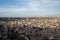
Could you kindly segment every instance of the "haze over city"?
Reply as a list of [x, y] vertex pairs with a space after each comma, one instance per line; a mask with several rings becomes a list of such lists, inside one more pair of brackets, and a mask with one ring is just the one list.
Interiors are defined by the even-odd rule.
[[0, 0], [0, 17], [23, 17], [28, 16], [26, 17], [31, 16], [29, 17], [33, 16], [31, 17], [36, 16], [60, 16], [60, 0]]
[[60, 40], [60, 0], [0, 0], [0, 40]]

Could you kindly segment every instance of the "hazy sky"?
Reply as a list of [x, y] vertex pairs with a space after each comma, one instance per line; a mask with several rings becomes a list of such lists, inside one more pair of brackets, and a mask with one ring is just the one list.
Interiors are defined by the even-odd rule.
[[18, 17], [31, 16], [60, 16], [60, 0], [0, 0], [0, 17]]

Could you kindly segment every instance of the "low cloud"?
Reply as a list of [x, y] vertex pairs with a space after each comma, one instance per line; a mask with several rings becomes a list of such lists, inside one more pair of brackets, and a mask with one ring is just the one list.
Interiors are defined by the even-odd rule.
[[[11, 7], [7, 8], [0, 8], [0, 16], [7, 16], [8, 13], [8, 16], [49, 16], [49, 15], [52, 16], [50, 15], [55, 16], [53, 15], [57, 16], [55, 14], [59, 15], [60, 13], [59, 11], [56, 11], [59, 10], [60, 7], [56, 10], [57, 6], [60, 6], [60, 1], [60, 0], [26, 0], [24, 1], [25, 0], [22, 0], [22, 3], [24, 3], [26, 4], [22, 4], [24, 5], [22, 7], [18, 7], [14, 8], [16, 7], [13, 7], [9, 8]], [[24, 2], [26, 1], [28, 3], [26, 3]], [[15, 1], [16, 1], [17, 0], [15, 0]], [[18, 0], [18, 1], [19, 1], [20, 0]], [[11, 15], [9, 15], [9, 14], [10, 14]]]

